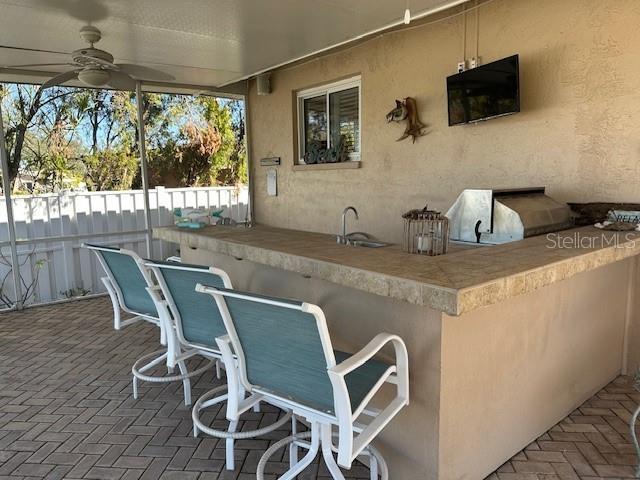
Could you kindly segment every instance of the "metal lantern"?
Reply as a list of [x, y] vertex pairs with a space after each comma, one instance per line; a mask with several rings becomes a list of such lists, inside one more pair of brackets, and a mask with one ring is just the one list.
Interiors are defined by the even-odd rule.
[[428, 210], [426, 206], [421, 210], [411, 210], [403, 214], [404, 224], [403, 248], [407, 253], [428, 255], [433, 256], [445, 254], [448, 250], [449, 240], [449, 219], [438, 211]]

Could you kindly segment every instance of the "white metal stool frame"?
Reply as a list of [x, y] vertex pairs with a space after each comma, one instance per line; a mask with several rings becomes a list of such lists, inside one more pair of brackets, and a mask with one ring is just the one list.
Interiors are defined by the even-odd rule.
[[[379, 472], [384, 480], [388, 480], [388, 470], [385, 462], [375, 448], [371, 448], [371, 442], [402, 408], [409, 404], [408, 354], [403, 340], [396, 335], [382, 333], [373, 338], [365, 347], [339, 364], [336, 361], [323, 311], [318, 306], [306, 303], [296, 304], [198, 284], [197, 290], [211, 295], [215, 298], [228, 331], [228, 335], [217, 339], [225, 361], [231, 361], [232, 347], [237, 359], [239, 377], [247, 392], [263, 395], [269, 403], [292, 410], [294, 414], [306, 420], [310, 424], [311, 432], [295, 434], [279, 442], [266, 451], [258, 465], [257, 479], [262, 480], [266, 461], [278, 448], [287, 444], [293, 445], [290, 457], [291, 469], [278, 479], [283, 480], [292, 480], [305, 469], [320, 451], [334, 480], [345, 480], [338, 466], [350, 469], [354, 460], [360, 455], [370, 455], [371, 479], [377, 479]], [[335, 414], [318, 410], [290, 399], [282, 397], [253, 385], [248, 380], [243, 349], [236, 331], [233, 319], [226, 302], [226, 298], [234, 298], [303, 312], [314, 316], [327, 365], [327, 371], [333, 390]], [[351, 403], [345, 377], [369, 361], [387, 344], [391, 344], [395, 350], [396, 363], [387, 369], [354, 410]], [[386, 382], [396, 385], [396, 396], [383, 410], [366, 408], [374, 396]], [[308, 447], [308, 453], [298, 462], [295, 451], [296, 446]], [[333, 443], [333, 427], [337, 427], [337, 448]], [[357, 423], [363, 417], [368, 417], [369, 423]], [[308, 436], [312, 440], [307, 444], [301, 441]], [[337, 450], [337, 462], [332, 454]]]
[[636, 465], [635, 476], [640, 479], [640, 445], [638, 441], [636, 430], [636, 424], [637, 420], [640, 415], [640, 406], [638, 406], [634, 412], [630, 420], [630, 431], [635, 451], [639, 463]]
[[[285, 408], [285, 414], [275, 422], [262, 428], [249, 431], [236, 431], [239, 424], [239, 416], [252, 409], [259, 413], [259, 403], [265, 400], [261, 394], [248, 395], [237, 375], [237, 361], [230, 350], [224, 361], [221, 350], [209, 346], [188, 341], [184, 334], [182, 318], [162, 270], [166, 269], [215, 275], [220, 278], [226, 288], [232, 288], [231, 280], [225, 271], [214, 267], [191, 266], [177, 263], [173, 265], [158, 262], [148, 261], [144, 265], [151, 270], [158, 282], [159, 289], [149, 289], [150, 294], [155, 303], [161, 318], [172, 318], [175, 329], [175, 335], [167, 339], [168, 352], [176, 352], [168, 357], [176, 362], [197, 355], [216, 361], [217, 378], [221, 379], [220, 366], [226, 370], [227, 385], [218, 386], [202, 395], [194, 404], [192, 410], [193, 431], [196, 438], [200, 432], [225, 440], [226, 468], [233, 471], [235, 467], [234, 449], [235, 440], [258, 437], [278, 429], [290, 420], [293, 415]], [[230, 422], [227, 430], [214, 429], [203, 423], [200, 418], [201, 412], [208, 407], [227, 401], [227, 418]], [[211, 342], [217, 342], [214, 337]]]
[[[134, 261], [146, 284], [145, 288], [149, 293], [159, 291], [160, 287], [154, 282], [149, 269], [145, 267], [144, 261], [136, 252], [126, 249], [84, 243], [82, 246], [95, 252], [99, 262], [106, 274], [101, 280], [106, 288], [111, 300], [114, 314], [114, 329], [118, 330], [140, 321], [146, 321], [158, 326], [160, 330], [160, 342], [164, 347], [173, 342], [174, 328], [170, 319], [162, 318], [159, 313], [155, 316], [139, 312], [127, 306], [124, 295], [114, 273], [105, 259], [102, 252], [114, 253], [126, 255]], [[186, 405], [191, 405], [191, 397], [190, 378], [200, 374], [212, 366], [211, 363], [189, 373], [183, 359], [176, 361], [173, 357], [176, 353], [167, 349], [161, 349], [140, 357], [132, 367], [132, 385], [134, 398], [138, 399], [138, 380], [154, 383], [167, 383], [177, 381], [183, 381], [184, 400]], [[145, 372], [162, 363], [167, 363], [169, 376], [146, 375]], [[126, 320], [121, 320], [121, 310], [134, 316]], [[176, 364], [180, 370], [180, 375], [171, 375]], [[152, 294], [151, 299], [155, 306], [155, 301]]]
[[[293, 433], [289, 436], [278, 441], [269, 447], [264, 453], [260, 459], [256, 469], [256, 480], [264, 480], [264, 473], [268, 460], [274, 455], [276, 451], [288, 445], [290, 449], [290, 466], [295, 466], [297, 462], [297, 447], [302, 447], [313, 452], [317, 452], [320, 447], [316, 444], [314, 447], [314, 436], [312, 431], [298, 433]], [[370, 443], [361, 453], [357, 458], [364, 464], [367, 459], [370, 471], [370, 480], [378, 480], [379, 476], [384, 480], [389, 478], [388, 468], [386, 463], [380, 452]], [[326, 453], [333, 458], [333, 454], [339, 452], [336, 447], [332, 446], [330, 452]], [[320, 441], [315, 436], [315, 443]], [[344, 478], [342, 475], [337, 478]], [[336, 435], [332, 435], [334, 440]]]

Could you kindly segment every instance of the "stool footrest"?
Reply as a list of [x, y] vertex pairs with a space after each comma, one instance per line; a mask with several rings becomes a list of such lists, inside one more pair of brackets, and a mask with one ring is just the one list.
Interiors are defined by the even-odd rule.
[[[214, 366], [214, 360], [209, 359], [205, 365], [185, 374], [173, 375], [165, 375], [161, 376], [157, 375], [147, 375], [142, 373], [147, 369], [160, 363], [167, 355], [166, 350], [162, 349], [140, 357], [132, 367], [132, 372], [133, 376], [140, 380], [155, 383], [165, 383], [179, 381], [199, 375]], [[144, 365], [142, 364], [148, 361], [151, 360], [148, 364]]]
[[211, 390], [200, 397], [195, 403], [192, 410], [192, 419], [195, 427], [199, 430], [213, 437], [226, 439], [230, 438], [237, 439], [242, 439], [251, 438], [267, 434], [281, 427], [291, 419], [292, 413], [288, 411], [279, 419], [275, 422], [260, 429], [248, 431], [232, 432], [225, 430], [219, 430], [213, 429], [203, 424], [199, 417], [200, 411], [207, 407], [227, 400], [227, 394], [220, 395], [216, 397], [215, 395], [227, 389], [227, 385], [222, 385]]
[[230, 421], [228, 430], [221, 430], [213, 429], [203, 423], [200, 419], [200, 412], [210, 406], [227, 401], [229, 394], [220, 394], [228, 389], [228, 385], [221, 385], [207, 392], [198, 399], [194, 405], [192, 411], [192, 419], [194, 426], [194, 436], [197, 437], [199, 430], [215, 438], [225, 439], [226, 443], [226, 466], [227, 470], [234, 470], [234, 444], [235, 440], [258, 437], [271, 432], [281, 427], [289, 421], [292, 417], [292, 412], [288, 411], [279, 419], [275, 422], [260, 429], [248, 431], [235, 431], [238, 426], [238, 420]]
[[[269, 460], [279, 449], [294, 444], [300, 447], [308, 449], [313, 453], [317, 453], [319, 448], [312, 439], [311, 443], [304, 441], [312, 438], [312, 431], [307, 431], [288, 436], [278, 441], [269, 447], [264, 453], [260, 459], [256, 471], [256, 480], [264, 480], [264, 471]], [[370, 444], [362, 453], [362, 455], [367, 455], [374, 458], [376, 472], [372, 474], [377, 478], [379, 473], [382, 480], [388, 480], [388, 469], [385, 461], [380, 452]], [[280, 478], [290, 478], [290, 474], [296, 471], [294, 476], [300, 474], [299, 469], [294, 465], [289, 471], [284, 473]], [[303, 458], [302, 462], [306, 463]]]

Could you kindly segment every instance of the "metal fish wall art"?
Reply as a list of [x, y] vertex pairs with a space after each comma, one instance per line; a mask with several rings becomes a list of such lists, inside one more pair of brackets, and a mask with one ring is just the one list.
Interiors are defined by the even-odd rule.
[[424, 130], [427, 126], [421, 122], [418, 115], [416, 100], [411, 97], [407, 97], [402, 100], [396, 100], [396, 107], [389, 112], [386, 117], [388, 123], [406, 121], [407, 123], [404, 133], [397, 141], [403, 140], [411, 136], [414, 144], [417, 137], [425, 135]]

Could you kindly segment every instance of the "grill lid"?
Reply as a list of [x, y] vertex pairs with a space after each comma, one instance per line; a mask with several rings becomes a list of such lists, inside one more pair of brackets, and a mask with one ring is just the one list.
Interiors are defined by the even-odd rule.
[[560, 230], [571, 227], [569, 207], [565, 204], [554, 200], [545, 194], [545, 187], [516, 189], [467, 189], [462, 192], [449, 210], [446, 215], [450, 220], [451, 239], [467, 242], [497, 244], [520, 240], [526, 237]]

